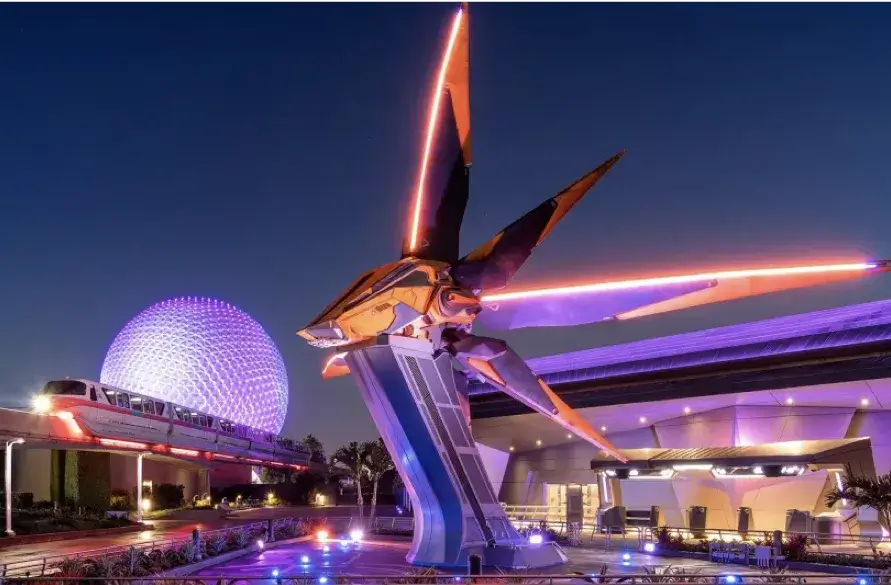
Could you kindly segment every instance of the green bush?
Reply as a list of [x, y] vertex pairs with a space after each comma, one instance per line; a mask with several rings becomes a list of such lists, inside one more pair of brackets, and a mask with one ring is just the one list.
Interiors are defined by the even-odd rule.
[[29, 509], [33, 507], [34, 501], [34, 497], [33, 493], [27, 492], [22, 493], [13, 493], [13, 507], [20, 509]]
[[159, 510], [164, 509], [170, 509], [183, 507], [184, 501], [184, 485], [160, 484], [153, 488], [152, 496], [154, 507]]
[[108, 510], [113, 511], [128, 511], [133, 509], [130, 493], [128, 490], [112, 490], [109, 503]]

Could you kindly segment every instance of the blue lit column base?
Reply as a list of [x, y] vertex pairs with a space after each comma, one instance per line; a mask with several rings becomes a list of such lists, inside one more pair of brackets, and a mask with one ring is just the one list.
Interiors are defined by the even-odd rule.
[[415, 518], [415, 532], [407, 560], [410, 564], [443, 567], [466, 566], [469, 554], [480, 554], [485, 565], [506, 568], [542, 568], [565, 563], [568, 559], [556, 543], [528, 544], [510, 524], [492, 489], [459, 403], [457, 387], [464, 379], [453, 370], [450, 355], [443, 353], [434, 358], [431, 344], [414, 338], [382, 336], [371, 342], [351, 347], [346, 359], [381, 435], [391, 453], [411, 499]]

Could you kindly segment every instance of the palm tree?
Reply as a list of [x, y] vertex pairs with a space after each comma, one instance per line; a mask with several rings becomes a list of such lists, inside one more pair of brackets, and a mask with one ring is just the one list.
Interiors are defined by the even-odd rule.
[[395, 465], [391, 456], [382, 439], [378, 438], [377, 440], [363, 444], [363, 448], [365, 456], [365, 466], [369, 477], [373, 484], [370, 518], [370, 522], [374, 521], [377, 502], [379, 483], [384, 474], [394, 469]]
[[874, 478], [855, 474], [849, 464], [846, 466], [841, 488], [833, 488], [826, 496], [826, 505], [832, 507], [840, 501], [845, 500], [853, 507], [857, 509], [864, 507], [875, 509], [878, 514], [878, 520], [881, 526], [887, 531], [891, 531], [891, 473], [878, 476]]
[[360, 525], [364, 525], [364, 503], [362, 491], [362, 477], [367, 474], [365, 451], [366, 444], [353, 441], [337, 450], [332, 459], [332, 464], [339, 464], [345, 473], [347, 474], [355, 481], [357, 489], [357, 503], [359, 510], [359, 517]]
[[302, 441], [310, 450], [310, 461], [323, 464], [327, 461], [324, 452], [324, 447], [321, 441], [312, 434], [309, 434], [304, 437]]

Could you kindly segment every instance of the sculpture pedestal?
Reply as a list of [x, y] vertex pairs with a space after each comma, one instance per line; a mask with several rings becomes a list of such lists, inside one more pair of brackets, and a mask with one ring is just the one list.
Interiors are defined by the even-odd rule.
[[425, 341], [407, 337], [381, 336], [374, 340], [349, 347], [346, 361], [357, 380], [364, 400], [404, 482], [412, 502], [415, 520], [414, 538], [406, 561], [413, 564], [435, 566], [466, 566], [469, 554], [481, 555], [484, 565], [518, 569], [536, 569], [566, 563], [566, 555], [556, 543], [528, 544], [511, 525], [492, 489], [459, 402], [458, 385], [464, 383], [463, 377], [453, 370], [451, 356], [444, 352], [434, 357], [432, 345]]

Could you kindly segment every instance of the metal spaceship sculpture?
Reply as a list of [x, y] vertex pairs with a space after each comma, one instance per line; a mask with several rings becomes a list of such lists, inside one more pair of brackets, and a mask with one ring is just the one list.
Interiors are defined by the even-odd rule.
[[413, 500], [417, 527], [408, 560], [417, 564], [454, 565], [463, 563], [472, 551], [483, 555], [485, 564], [515, 567], [539, 567], [566, 562], [560, 547], [528, 546], [507, 520], [488, 481], [469, 429], [469, 408], [462, 390], [469, 375], [484, 380], [622, 462], [623, 455], [549, 388], [504, 341], [472, 334], [471, 327], [478, 319], [492, 329], [591, 323], [608, 319], [626, 319], [721, 301], [852, 278], [890, 269], [886, 262], [862, 262], [731, 271], [525, 291], [490, 292], [504, 288], [533, 251], [569, 211], [625, 155], [622, 150], [461, 258], [459, 254], [459, 232], [469, 195], [470, 139], [468, 11], [465, 3], [454, 17], [436, 81], [408, 234], [403, 243], [401, 260], [367, 271], [298, 334], [315, 347], [338, 347], [324, 367], [324, 377], [356, 373], [364, 398]]

